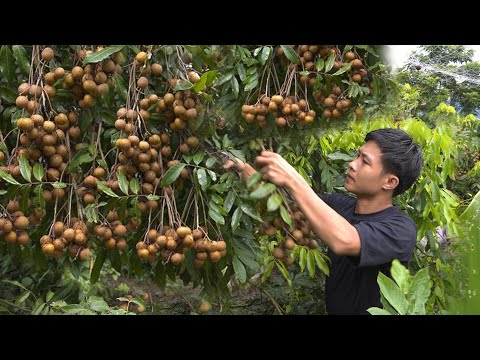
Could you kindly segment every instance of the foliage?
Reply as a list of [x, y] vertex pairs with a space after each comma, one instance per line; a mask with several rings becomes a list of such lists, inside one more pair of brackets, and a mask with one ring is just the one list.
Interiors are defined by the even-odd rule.
[[461, 255], [460, 260], [462, 265], [457, 268], [458, 274], [457, 279], [459, 282], [459, 287], [455, 301], [451, 302], [448, 310], [454, 314], [480, 314], [480, 304], [479, 300], [480, 292], [480, 283], [478, 275], [478, 270], [480, 265], [479, 250], [479, 241], [480, 237], [478, 224], [480, 223], [480, 192], [478, 192], [468, 207], [459, 217], [460, 227], [460, 237], [462, 240]]
[[[287, 313], [303, 312], [300, 279], [322, 280], [329, 270], [325, 249], [314, 237], [288, 193], [255, 177], [245, 184], [234, 171], [221, 167], [228, 158], [252, 162], [263, 147], [279, 152], [317, 192], [344, 192], [343, 183], [348, 162], [353, 159], [367, 132], [384, 126], [405, 128], [422, 146], [426, 165], [416, 185], [395, 202], [415, 220], [419, 231], [413, 270], [428, 267], [435, 290], [426, 311], [443, 308], [449, 267], [443, 248], [437, 246], [434, 235], [439, 225], [457, 232], [457, 214], [473, 197], [472, 175], [479, 175], [473, 162], [463, 155], [478, 152], [478, 143], [468, 141], [478, 138], [478, 120], [473, 115], [461, 116], [445, 104], [427, 109], [428, 118], [417, 119], [425, 94], [421, 80], [399, 86], [388, 73], [381, 56], [381, 47], [363, 45], [197, 46], [148, 45], [80, 46], [54, 46], [51, 53], [43, 46], [1, 46], [0, 51], [0, 202], [2, 209], [0, 236], [0, 266], [9, 279], [18, 277], [27, 290], [16, 295], [20, 305], [35, 312], [114, 313], [99, 298], [113, 298], [113, 291], [102, 287], [105, 271], [154, 281], [161, 287], [180, 278], [183, 284], [204, 289], [205, 297], [229, 296], [228, 284], [233, 277], [244, 285], [256, 274], [261, 273], [265, 284], [269, 274], [279, 272], [289, 286], [282, 307]], [[7, 228], [22, 215], [30, 221], [25, 230]], [[201, 231], [192, 239], [177, 234], [179, 228]], [[291, 235], [293, 227], [305, 234], [304, 242]], [[424, 248], [419, 244], [424, 235], [431, 239]], [[438, 101], [446, 95], [439, 91], [431, 101]], [[175, 241], [167, 246], [165, 242], [169, 235]], [[5, 305], [4, 311], [12, 311], [12, 304]], [[57, 221], [64, 225], [60, 230], [54, 226]]]
[[455, 106], [462, 115], [478, 114], [480, 101], [480, 86], [477, 80], [480, 70], [480, 64], [473, 61], [474, 52], [463, 45], [424, 45], [419, 47], [418, 51], [413, 52], [404, 68], [395, 76], [400, 83], [410, 85], [415, 89], [421, 92], [421, 99], [414, 115], [422, 118], [434, 110], [437, 105], [443, 102]]
[[[390, 85], [379, 47], [365, 45], [197, 46], [147, 45], [77, 46], [4, 46], [0, 48], [1, 134], [0, 177], [3, 188], [0, 197], [3, 208], [0, 251], [5, 272], [22, 263], [30, 265], [28, 271], [49, 276], [44, 270], [54, 267], [69, 272], [76, 270], [77, 280], [88, 277], [92, 286], [100, 286], [98, 281], [106, 265], [127, 276], [150, 277], [160, 286], [178, 277], [186, 284], [203, 287], [210, 294], [227, 291], [227, 283], [233, 275], [243, 282], [260, 271], [260, 265], [271, 261], [274, 242], [260, 250], [258, 224], [278, 218], [291, 225], [293, 212], [287, 194], [273, 185], [244, 184], [233, 171], [221, 167], [227, 157], [251, 161], [258, 153], [257, 145], [275, 137], [292, 140], [292, 145], [301, 146], [297, 135], [337, 126], [338, 118], [351, 119], [362, 115], [354, 109], [370, 107], [366, 101], [371, 97], [380, 103]], [[308, 239], [284, 259], [299, 261], [301, 269], [314, 276], [316, 267], [323, 272], [329, 272], [322, 253], [317, 250], [318, 241]], [[276, 110], [256, 114], [259, 124], [248, 123], [242, 105], [261, 107], [260, 99], [282, 96], [285, 101], [276, 105]], [[186, 226], [202, 232], [200, 244], [173, 233], [175, 242], [167, 247], [159, 238]], [[308, 157], [296, 157], [295, 166], [305, 177], [311, 170]], [[82, 309], [88, 309], [86, 297], [80, 294], [75, 303]], [[287, 263], [276, 258], [275, 262], [288, 278]], [[59, 273], [51, 281], [64, 289], [65, 283], [58, 283]], [[264, 198], [269, 209], [259, 206]], [[298, 103], [298, 111], [289, 107]], [[42, 304], [51, 304], [44, 296]], [[85, 267], [90, 260], [88, 273]]]
[[392, 263], [391, 269], [391, 273], [393, 280], [380, 272], [377, 279], [381, 292], [381, 301], [384, 309], [373, 307], [367, 310], [370, 314], [377, 315], [426, 315], [425, 303], [431, 292], [432, 281], [430, 280], [427, 268], [420, 270], [412, 277], [408, 269], [395, 259]]

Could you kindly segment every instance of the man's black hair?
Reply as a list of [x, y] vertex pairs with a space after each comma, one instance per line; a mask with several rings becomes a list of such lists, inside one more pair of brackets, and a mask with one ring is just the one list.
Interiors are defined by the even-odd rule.
[[420, 145], [414, 142], [410, 135], [402, 130], [394, 128], [384, 128], [372, 131], [366, 134], [365, 141], [373, 140], [377, 143], [382, 153], [382, 162], [384, 169], [384, 173], [391, 173], [395, 175], [399, 178], [399, 185], [394, 189], [393, 196], [400, 195], [410, 188], [418, 177], [421, 171], [423, 163], [423, 157]]

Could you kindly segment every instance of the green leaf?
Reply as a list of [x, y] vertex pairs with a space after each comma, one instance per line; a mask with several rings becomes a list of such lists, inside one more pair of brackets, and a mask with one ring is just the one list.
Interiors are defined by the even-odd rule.
[[110, 46], [103, 49], [97, 52], [95, 52], [87, 54], [83, 62], [83, 65], [87, 65], [89, 63], [97, 63], [107, 58], [114, 53], [120, 51], [124, 48], [124, 45], [117, 45], [113, 46]]
[[30, 196], [30, 191], [31, 185], [26, 186], [22, 187], [21, 191], [21, 195], [19, 203], [20, 207], [20, 210], [25, 213], [27, 211], [28, 203]]
[[103, 184], [102, 181], [98, 180], [97, 181], [97, 188], [103, 192], [111, 197], [115, 197], [117, 198], [119, 197], [115, 192], [114, 194], [113, 190]]
[[264, 184], [259, 186], [258, 188], [251, 192], [249, 197], [252, 199], [260, 199], [264, 198], [269, 195], [274, 191], [277, 189], [276, 185], [271, 183], [266, 183]]
[[236, 193], [234, 191], [230, 191], [225, 200], [224, 203], [223, 207], [226, 212], [228, 213], [231, 209], [234, 203], [236, 197]]
[[329, 268], [322, 256], [318, 251], [314, 251], [315, 256], [315, 260], [318, 268], [324, 273], [328, 276], [329, 276], [330, 272], [329, 273]]
[[245, 79], [247, 75], [244, 67], [242, 63], [239, 63], [237, 66], [237, 72], [241, 81], [243, 82]]
[[114, 74], [113, 79], [115, 89], [117, 93], [122, 101], [126, 101], [127, 97], [127, 90], [125, 86], [125, 82], [123, 78], [118, 74]]
[[52, 183], [52, 186], [55, 188], [60, 188], [58, 189], [66, 188], [67, 186], [67, 184], [62, 182], [56, 181]]
[[300, 271], [303, 272], [307, 261], [307, 257], [306, 248], [302, 246], [300, 249], [299, 254], [299, 261]]
[[254, 219], [258, 221], [263, 223], [264, 222], [262, 218], [259, 215], [257, 211], [256, 211], [248, 205], [241, 202], [240, 207], [242, 211], [242, 212]]
[[202, 151], [198, 151], [194, 154], [193, 159], [193, 160], [196, 165], [200, 164], [203, 159], [205, 155], [206, 154]]
[[258, 74], [257, 76], [253, 78], [253, 80], [246, 85], [244, 89], [245, 91], [249, 91], [257, 87], [258, 85]]
[[91, 296], [88, 300], [88, 305], [91, 310], [99, 312], [104, 312], [109, 310], [110, 308], [107, 303], [103, 298], [96, 296]]
[[17, 304], [17, 305], [22, 303], [30, 296], [31, 292], [28, 290], [24, 292], [23, 292], [21, 296], [20, 296], [16, 299], [15, 304]]
[[197, 178], [199, 183], [202, 188], [203, 189], [204, 189], [206, 185], [207, 187], [208, 181], [205, 169], [198, 169], [197, 174]]
[[180, 175], [181, 172], [187, 164], [181, 163], [179, 163], [174, 165], [170, 168], [168, 170], [164, 175], [161, 182], [161, 186], [164, 187], [169, 185], [175, 181]]
[[[47, 303], [51, 303], [52, 301], [53, 296], [54, 298], [55, 293], [51, 291], [49, 291], [46, 296], [46, 301]], [[57, 300], [61, 300], [59, 299], [61, 298], [57, 299]]]
[[214, 181], [216, 180], [216, 173], [213, 171], [208, 169], [206, 170], [210, 176], [213, 182]]
[[289, 273], [285, 266], [282, 262], [278, 261], [275, 261], [276, 264], [278, 268], [282, 274], [283, 276], [286, 280], [289, 286], [291, 286], [292, 283], [289, 277]]
[[292, 225], [292, 220], [286, 208], [282, 205], [280, 205], [280, 214], [284, 222], [288, 224], [288, 225]]
[[71, 161], [69, 165], [68, 170], [70, 173], [74, 173], [78, 171], [79, 170], [79, 166], [86, 163], [90, 163], [93, 161], [93, 157], [89, 152], [87, 146], [79, 151], [75, 155]]
[[138, 203], [139, 205], [138, 197], [136, 197], [132, 199], [131, 204], [133, 211], [132, 209], [132, 214], [135, 219], [137, 219], [141, 217], [141, 214]]
[[228, 214], [221, 206], [212, 201], [209, 202], [209, 207], [216, 211], [218, 213], [224, 216], [227, 216]]
[[203, 91], [204, 88], [210, 86], [213, 82], [217, 74], [217, 70], [210, 70], [212, 71], [208, 71], [202, 75], [199, 81], [193, 86], [193, 90], [196, 92]]
[[126, 195], [128, 195], [129, 191], [128, 190], [128, 181], [124, 172], [123, 171], [119, 171], [117, 175], [118, 177], [119, 187], [122, 192]]
[[220, 206], [224, 204], [224, 201], [222, 197], [221, 197], [217, 194], [213, 194], [212, 196], [211, 194], [211, 198], [214, 203], [220, 205]]
[[224, 217], [215, 210], [213, 208], [209, 208], [208, 213], [211, 219], [212, 219], [217, 223], [223, 225], [225, 224], [225, 220]]
[[411, 281], [408, 293], [408, 298], [413, 305], [413, 314], [425, 315], [425, 306], [430, 296], [431, 292], [432, 282], [429, 276], [429, 268], [423, 268], [417, 272]]
[[232, 262], [233, 268], [236, 276], [240, 283], [245, 283], [247, 278], [247, 275], [246, 270], [243, 264], [237, 256], [234, 256]]
[[239, 228], [234, 231], [234, 235], [240, 237], [244, 239], [253, 240], [255, 240], [255, 236], [250, 232], [244, 229]]
[[326, 62], [325, 67], [325, 72], [329, 72], [332, 68], [334, 64], [336, 55], [335, 53], [330, 53], [330, 54]]
[[14, 280], [2, 280], [2, 281], [13, 285], [19, 287], [24, 290], [29, 291], [28, 289], [19, 282]]
[[103, 110], [100, 114], [101, 117], [103, 122], [104, 123], [110, 126], [114, 126], [117, 119], [117, 117], [112, 114], [112, 113], [104, 111]]
[[0, 49], [0, 72], [2, 73], [8, 84], [10, 84], [13, 80], [15, 74], [15, 70], [14, 59], [12, 52], [8, 45], [3, 45]]
[[61, 88], [59, 89], [57, 89], [55, 97], [57, 100], [57, 98], [59, 99], [72, 101], [73, 99], [73, 95], [71, 91]]
[[233, 233], [237, 229], [240, 222], [241, 216], [242, 216], [242, 212], [240, 207], [237, 207], [232, 216], [231, 225]]
[[377, 278], [377, 282], [379, 285], [381, 292], [383, 296], [394, 309], [401, 315], [406, 314], [407, 308], [407, 303], [405, 298], [399, 288], [394, 282], [394, 281], [380, 272]]
[[19, 161], [20, 171], [22, 176], [27, 182], [31, 182], [31, 168], [28, 159], [27, 159], [25, 154], [22, 154], [20, 157]]
[[14, 56], [15, 56], [18, 65], [20, 69], [23, 74], [28, 76], [30, 72], [30, 64], [26, 51], [23, 46], [17, 45], [13, 45], [12, 47]]
[[42, 301], [43, 302], [41, 302], [33, 308], [32, 313], [32, 315], [36, 315], [40, 314], [40, 313], [45, 307], [46, 305], [47, 304]]
[[84, 211], [85, 215], [89, 222], [94, 223], [96, 223], [98, 220], [96, 204], [93, 203], [88, 205], [84, 208]]
[[371, 47], [367, 45], [356, 45], [357, 48], [366, 50], [368, 52], [377, 57], [380, 55], [377, 55]]
[[[15, 104], [18, 94], [16, 92], [9, 88], [5, 87], [0, 87], [0, 97], [4, 99], [9, 103]], [[17, 108], [12, 108], [12, 110], [10, 112], [14, 110]], [[4, 119], [7, 114], [4, 113]]]
[[314, 278], [315, 274], [315, 256], [313, 251], [308, 251], [307, 258], [307, 267], [310, 277]]
[[233, 72], [228, 72], [230, 73], [222, 74], [217, 78], [216, 85], [219, 86], [225, 83], [231, 79], [233, 75]]
[[234, 149], [230, 149], [228, 152], [232, 154], [232, 156], [237, 158], [244, 162], [246, 162], [246, 160], [245, 156], [242, 151]]
[[339, 75], [345, 73], [345, 72], [350, 70], [352, 65], [353, 64], [349, 63], [348, 64], [342, 67], [336, 71], [333, 75], [336, 76], [334, 75]]
[[37, 162], [34, 166], [33, 168], [33, 172], [34, 176], [37, 181], [42, 182], [44, 177], [44, 168], [42, 164]]
[[300, 60], [297, 53], [295, 51], [290, 45], [280, 45], [284, 52], [284, 53], [288, 60], [295, 64], [299, 64]]
[[187, 80], [178, 80], [177, 83], [173, 89], [174, 92], [181, 90], [186, 90], [191, 88], [194, 87], [194, 84]]
[[276, 211], [282, 203], [282, 198], [280, 194], [276, 193], [274, 193], [268, 198], [267, 203], [267, 211], [270, 212]]
[[79, 119], [79, 126], [82, 133], [84, 133], [91, 125], [93, 121], [93, 116], [91, 111], [89, 110], [91, 109], [85, 109], [80, 112]]
[[323, 58], [321, 58], [317, 61], [316, 66], [316, 70], [320, 72], [324, 67], [325, 63]]
[[273, 261], [269, 262], [265, 269], [264, 273], [263, 273], [261, 281], [262, 283], [266, 281], [270, 275], [273, 269], [275, 263], [276, 262]]
[[391, 315], [387, 310], [380, 308], [376, 307], [372, 307], [366, 310], [372, 315]]
[[102, 249], [98, 251], [97, 256], [95, 260], [94, 266], [93, 266], [90, 278], [90, 283], [92, 284], [96, 283], [98, 279], [106, 257], [106, 249]]
[[34, 191], [35, 195], [34, 200], [34, 204], [38, 207], [42, 209], [45, 208], [46, 204], [46, 202], [43, 195], [43, 190], [41, 185], [37, 186], [35, 186]]
[[5, 170], [0, 169], [0, 177], [9, 183], [16, 185], [22, 185], [12, 177], [13, 176], [9, 174], [4, 171]]
[[335, 152], [327, 155], [327, 158], [331, 160], [335, 160], [352, 161], [353, 159], [353, 157], [347, 154], [342, 153], [338, 151]]
[[262, 178], [262, 174], [259, 172], [257, 172], [251, 176], [247, 179], [246, 184], [247, 188], [251, 188], [252, 187], [258, 183], [259, 183]]
[[138, 179], [134, 177], [130, 180], [130, 188], [134, 194], [138, 194], [138, 192], [140, 188], [140, 184]]
[[272, 48], [269, 46], [264, 46], [261, 53], [260, 58], [260, 62], [263, 66], [265, 64], [269, 57], [272, 51]]
[[234, 75], [231, 80], [232, 89], [236, 97], [238, 97], [239, 91], [239, 85], [238, 81]]
[[0, 195], [5, 195], [7, 192], [7, 190], [1, 189], [0, 191]]
[[255, 273], [260, 271], [260, 266], [255, 260], [255, 255], [256, 253], [252, 247], [248, 243], [245, 239], [238, 240], [234, 238], [232, 244], [234, 251], [234, 255], [238, 256], [239, 258], [246, 267], [250, 269]]
[[139, 53], [140, 51], [141, 53], [141, 49], [134, 45], [128, 45], [128, 48], [132, 50], [133, 51], [135, 55]]
[[396, 259], [392, 261], [391, 270], [391, 274], [393, 278], [399, 287], [401, 289], [402, 293], [407, 294], [408, 290], [409, 280], [410, 275], [409, 274], [409, 270], [404, 266]]

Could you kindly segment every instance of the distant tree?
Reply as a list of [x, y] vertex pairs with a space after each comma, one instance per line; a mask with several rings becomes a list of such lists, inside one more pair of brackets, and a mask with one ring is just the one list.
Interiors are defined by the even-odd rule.
[[478, 113], [480, 109], [480, 63], [473, 61], [474, 51], [462, 45], [423, 45], [411, 54], [407, 63], [397, 74], [397, 82], [404, 84], [408, 84], [421, 91], [421, 98], [415, 115], [422, 117], [431, 112], [442, 102], [455, 106], [458, 111], [464, 115], [471, 113]]

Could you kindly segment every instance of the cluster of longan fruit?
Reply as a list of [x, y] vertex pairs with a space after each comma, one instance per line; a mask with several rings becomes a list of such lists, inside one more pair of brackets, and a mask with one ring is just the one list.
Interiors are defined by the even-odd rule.
[[287, 228], [284, 222], [280, 217], [276, 217], [271, 221], [264, 222], [259, 230], [261, 235], [266, 235], [271, 238], [275, 238], [279, 230], [284, 238], [284, 240], [274, 247], [272, 255], [276, 258], [280, 260], [287, 266], [293, 264], [293, 259], [290, 255], [289, 251], [293, 250], [297, 245], [304, 246], [314, 249], [318, 247], [318, 241], [314, 239], [314, 235], [303, 213], [298, 209], [292, 208], [292, 216], [293, 224]]
[[188, 90], [183, 91], [178, 91], [174, 94], [168, 92], [159, 100], [155, 110], [156, 112], [164, 115], [170, 128], [174, 131], [179, 131], [185, 129], [189, 121], [194, 122], [197, 118], [202, 110], [202, 107], [195, 93]]
[[90, 259], [91, 253], [89, 246], [88, 230], [86, 224], [82, 221], [72, 216], [70, 226], [67, 226], [63, 221], [57, 221], [54, 223], [52, 231], [54, 236], [44, 235], [40, 238], [40, 244], [44, 253], [48, 256], [57, 258], [61, 257], [66, 249], [70, 257], [75, 259], [77, 258], [82, 261]]
[[266, 117], [267, 113], [273, 114], [275, 118], [275, 124], [279, 127], [284, 127], [292, 124], [296, 122], [301, 126], [313, 124], [316, 114], [314, 110], [310, 110], [308, 102], [304, 99], [296, 99], [295, 96], [290, 96], [286, 98], [280, 95], [274, 95], [271, 98], [265, 95], [260, 98], [260, 102], [254, 105], [250, 105], [246, 104], [242, 106], [241, 116], [249, 123], [258, 122], [259, 127], [264, 128], [268, 125]]

